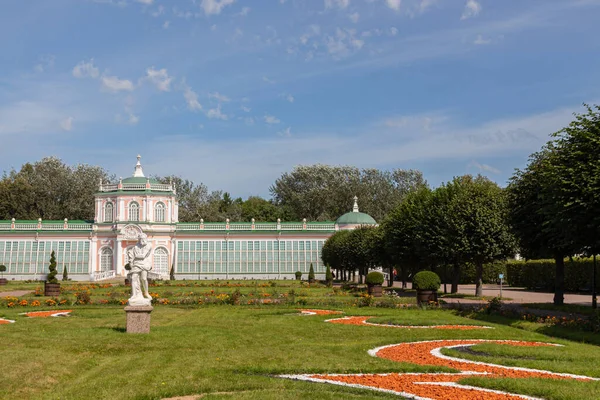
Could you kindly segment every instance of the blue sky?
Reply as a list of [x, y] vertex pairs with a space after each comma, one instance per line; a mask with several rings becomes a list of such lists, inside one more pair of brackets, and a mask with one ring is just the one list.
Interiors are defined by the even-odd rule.
[[175, 174], [239, 196], [266, 195], [275, 178], [299, 164], [347, 164], [361, 167], [421, 169], [432, 186], [466, 173], [483, 173], [504, 186], [514, 169], [526, 165], [527, 157], [549, 139], [548, 135], [566, 125], [583, 102], [598, 103], [600, 96], [600, 0], [82, 0], [4, 1], [0, 18], [0, 166], [5, 170], [54, 154], [68, 163], [99, 164], [118, 176], [130, 176], [139, 152], [146, 174]]

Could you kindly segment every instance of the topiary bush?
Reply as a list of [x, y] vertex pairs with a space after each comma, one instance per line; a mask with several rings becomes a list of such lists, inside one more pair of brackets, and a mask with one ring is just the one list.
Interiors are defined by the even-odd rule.
[[69, 280], [68, 275], [68, 273], [66, 265], [64, 265], [63, 270], [63, 275], [62, 279], [63, 281], [67, 281]]
[[435, 273], [431, 271], [419, 271], [413, 278], [413, 289], [422, 290], [426, 290], [437, 291], [441, 285], [441, 281], [439, 276]]
[[55, 284], [59, 282], [58, 281], [56, 277], [57, 273], [56, 260], [55, 253], [53, 250], [50, 257], [49, 272], [46, 279], [47, 283]]
[[3, 279], [3, 273], [6, 272], [7, 268], [5, 265], [0, 265], [0, 274]]
[[383, 284], [384, 280], [384, 276], [381, 272], [373, 271], [367, 274], [366, 281], [367, 285], [379, 285]]
[[170, 270], [170, 274], [169, 279], [170, 281], [174, 281], [176, 280], [175, 275], [175, 265], [173, 264]]
[[313, 265], [311, 262], [310, 266], [308, 278], [309, 282], [314, 282], [315, 280], [315, 275]]
[[327, 265], [326, 270], [326, 278], [327, 286], [330, 287], [332, 286], [333, 282], [333, 275], [331, 271], [331, 269], [329, 265]]
[[296, 280], [301, 280], [302, 273], [301, 271], [297, 271], [296, 270], [295, 275]]

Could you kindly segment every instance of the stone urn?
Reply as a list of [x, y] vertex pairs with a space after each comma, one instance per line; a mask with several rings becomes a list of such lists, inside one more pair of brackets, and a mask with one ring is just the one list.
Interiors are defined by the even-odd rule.
[[383, 290], [382, 285], [369, 285], [367, 286], [368, 294], [374, 297], [382, 297], [383, 293]]
[[368, 294], [374, 297], [382, 297], [383, 292], [382, 287], [384, 280], [384, 276], [381, 272], [373, 271], [367, 275], [366, 279]]
[[7, 268], [5, 265], [0, 265], [0, 272], [2, 275], [0, 278], [0, 285], [6, 285], [8, 281], [7, 280], [7, 279], [3, 277], [3, 273], [6, 272]]
[[428, 304], [431, 302], [436, 302], [438, 301], [437, 290], [424, 290], [418, 289], [417, 292], [417, 302], [419, 305], [424, 304]]
[[441, 285], [441, 281], [438, 275], [431, 271], [420, 271], [413, 277], [413, 287], [417, 292], [417, 305], [426, 305], [432, 302], [438, 302], [437, 291]]
[[5, 278], [0, 278], [0, 286], [6, 285], [8, 282], [9, 281]]

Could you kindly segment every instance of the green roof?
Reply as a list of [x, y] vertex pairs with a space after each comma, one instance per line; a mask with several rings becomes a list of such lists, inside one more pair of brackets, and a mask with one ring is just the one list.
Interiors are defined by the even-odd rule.
[[160, 183], [160, 182], [153, 178], [141, 177], [129, 177], [122, 180], [122, 183], [142, 184], [143, 184], [147, 183], [148, 178], [150, 183], [156, 183], [156, 184]]
[[376, 221], [369, 215], [365, 213], [360, 212], [356, 212], [352, 211], [354, 212], [349, 212], [343, 215], [337, 219], [336, 223], [339, 225], [375, 225]]

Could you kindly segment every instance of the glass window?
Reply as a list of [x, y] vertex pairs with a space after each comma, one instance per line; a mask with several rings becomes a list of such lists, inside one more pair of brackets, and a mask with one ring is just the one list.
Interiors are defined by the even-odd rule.
[[139, 205], [137, 202], [133, 201], [129, 203], [128, 213], [129, 215], [129, 221], [139, 221], [140, 219], [139, 209]]
[[101, 257], [100, 262], [101, 270], [102, 272], [107, 271], [109, 271], [113, 269], [113, 253], [112, 249], [106, 247], [101, 250]]
[[155, 249], [154, 254], [154, 263], [153, 268], [155, 272], [163, 276], [169, 275], [169, 262], [168, 253], [165, 248], [160, 247]]
[[154, 220], [157, 222], [165, 222], [165, 207], [164, 203], [160, 202], [159, 202], [155, 205], [154, 214]]
[[113, 215], [114, 207], [112, 203], [111, 202], [107, 202], [104, 208], [104, 222], [113, 222]]

